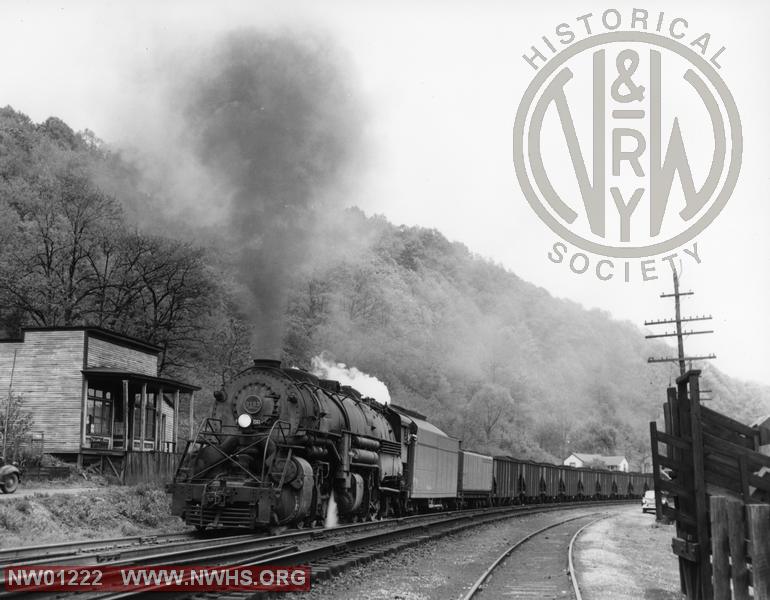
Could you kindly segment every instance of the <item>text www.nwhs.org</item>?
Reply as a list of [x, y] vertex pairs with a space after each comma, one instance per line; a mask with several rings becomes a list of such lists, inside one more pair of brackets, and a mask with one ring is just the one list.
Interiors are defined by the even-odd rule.
[[79, 567], [67, 566], [6, 567], [5, 572], [5, 588], [10, 591], [61, 591], [65, 592], [158, 590], [167, 591], [310, 591], [310, 568], [306, 566], [286, 567], [267, 566], [261, 567], [241, 567], [191, 566], [187, 567], [165, 566], [104, 567], [91, 565]]

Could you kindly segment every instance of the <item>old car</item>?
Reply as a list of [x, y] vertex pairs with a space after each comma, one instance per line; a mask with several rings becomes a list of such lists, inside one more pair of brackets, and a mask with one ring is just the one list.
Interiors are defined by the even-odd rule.
[[21, 471], [15, 463], [8, 464], [4, 459], [0, 457], [0, 491], [5, 494], [9, 494], [15, 492], [18, 486], [21, 475]]
[[[644, 495], [641, 502], [642, 510], [643, 513], [647, 512], [648, 510], [654, 513], [656, 511], [655, 496], [655, 490], [647, 490]], [[669, 497], [665, 492], [661, 494], [661, 504], [665, 507], [669, 505]]]

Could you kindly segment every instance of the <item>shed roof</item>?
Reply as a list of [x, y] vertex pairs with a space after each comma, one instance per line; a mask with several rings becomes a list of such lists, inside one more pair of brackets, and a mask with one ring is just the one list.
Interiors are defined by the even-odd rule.
[[189, 392], [200, 390], [199, 386], [166, 378], [156, 377], [131, 372], [119, 369], [97, 367], [92, 368], [86, 368], [81, 371], [84, 375], [99, 376], [109, 379], [124, 379], [169, 386], [167, 387], [177, 388], [181, 391]]
[[23, 342], [25, 332], [45, 332], [68, 331], [83, 331], [90, 336], [102, 339], [138, 349], [155, 354], [159, 354], [162, 350], [161, 347], [143, 340], [99, 327], [87, 326], [63, 326], [59, 327], [28, 327], [22, 328], [22, 338], [9, 338], [0, 340], [0, 342]]

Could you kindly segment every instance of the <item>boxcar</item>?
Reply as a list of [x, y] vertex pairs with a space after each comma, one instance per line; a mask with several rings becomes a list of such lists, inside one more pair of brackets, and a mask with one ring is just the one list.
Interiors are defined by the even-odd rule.
[[409, 499], [412, 504], [432, 508], [449, 507], [458, 497], [458, 468], [459, 440], [452, 438], [426, 420], [424, 416], [409, 410], [390, 405], [402, 418], [402, 457], [406, 458], [405, 474]]
[[600, 482], [598, 476], [598, 472], [590, 469], [581, 469], [581, 474], [583, 486], [583, 493], [585, 497], [594, 497], [600, 494], [601, 488]]
[[521, 502], [521, 498], [522, 492], [521, 487], [522, 481], [521, 477], [522, 471], [522, 464], [520, 460], [505, 456], [494, 456], [494, 463], [495, 485], [495, 502], [499, 505], [506, 505]]
[[459, 451], [458, 495], [463, 504], [476, 506], [487, 505], [491, 502], [494, 480], [493, 461], [492, 457], [469, 451]]
[[541, 467], [542, 488], [542, 494], [547, 502], [558, 498], [560, 490], [560, 470], [558, 465], [543, 463]]
[[650, 480], [652, 475], [648, 475], [639, 473], [631, 473], [631, 485], [633, 489], [631, 496], [639, 497], [643, 496], [644, 492], [651, 488]]
[[565, 466], [562, 471], [562, 477], [565, 485], [564, 490], [565, 497], [568, 499], [574, 499], [583, 494], [582, 493], [581, 471], [573, 467]]
[[640, 487], [641, 479], [640, 475], [637, 473], [629, 473], [629, 496], [636, 496], [644, 493], [637, 487]]
[[616, 475], [617, 490], [616, 491], [617, 496], [624, 498], [629, 496], [630, 473], [625, 472], [617, 472]]
[[557, 465], [556, 468], [557, 474], [557, 478], [558, 492], [556, 498], [559, 501], [563, 501], [567, 498], [566, 491], [566, 473], [569, 467], [561, 465]]
[[541, 493], [542, 469], [540, 464], [530, 461], [522, 461], [522, 471], [521, 475], [522, 483], [522, 494], [525, 502], [532, 503], [541, 501]]
[[614, 486], [613, 486], [615, 479], [613, 471], [601, 470], [597, 472], [597, 476], [599, 483], [598, 495], [602, 498], [609, 498], [613, 493]]

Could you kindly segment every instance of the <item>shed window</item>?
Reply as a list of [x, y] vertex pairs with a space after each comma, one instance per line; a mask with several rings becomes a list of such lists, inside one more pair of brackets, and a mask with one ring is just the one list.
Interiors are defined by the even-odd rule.
[[132, 412], [133, 416], [133, 439], [139, 440], [141, 435], [141, 394], [135, 392], [134, 397], [134, 403]]
[[145, 435], [145, 440], [151, 441], [155, 441], [156, 421], [155, 416], [156, 394], [154, 393], [147, 393], [146, 408]]
[[87, 397], [87, 434], [101, 436], [111, 436], [112, 410], [113, 401], [111, 392], [89, 387]]

